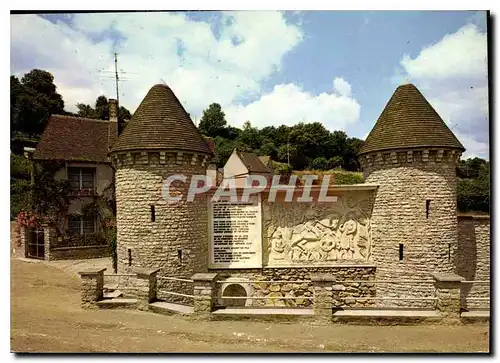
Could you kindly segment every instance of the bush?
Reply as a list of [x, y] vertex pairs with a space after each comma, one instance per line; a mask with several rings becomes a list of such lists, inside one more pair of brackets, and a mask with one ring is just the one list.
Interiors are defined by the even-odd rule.
[[289, 175], [292, 173], [292, 169], [291, 166], [286, 163], [282, 163], [274, 161], [272, 161], [273, 168], [275, 176], [276, 175]]
[[23, 179], [30, 180], [30, 172], [31, 168], [30, 165], [30, 161], [24, 156], [11, 153], [10, 156], [10, 171], [11, 177], [18, 179]]
[[15, 220], [20, 212], [24, 209], [28, 208], [30, 204], [30, 200], [31, 186], [29, 181], [27, 180], [11, 178], [10, 181], [10, 219]]
[[364, 183], [364, 178], [362, 173], [360, 172], [335, 171], [332, 173], [335, 179], [335, 184], [339, 185], [350, 184], [359, 184]]
[[[313, 182], [313, 185], [321, 185], [325, 175], [330, 175], [330, 185], [353, 184], [359, 184], [364, 183], [364, 178], [362, 172], [355, 172], [345, 171], [341, 169], [331, 170], [319, 171], [315, 170], [309, 171], [294, 171], [294, 173], [300, 181], [303, 175], [318, 175], [318, 179]], [[302, 182], [299, 183], [302, 184]]]
[[471, 212], [476, 211], [489, 212], [490, 208], [490, 195], [489, 180], [475, 179], [458, 179], [457, 188], [457, 200], [458, 210], [461, 212]]
[[328, 167], [329, 169], [333, 169], [341, 167], [344, 163], [344, 161], [342, 157], [338, 156], [334, 156], [328, 160]]
[[317, 170], [324, 170], [328, 168], [328, 160], [324, 157], [318, 157], [313, 160], [311, 164], [312, 169]]

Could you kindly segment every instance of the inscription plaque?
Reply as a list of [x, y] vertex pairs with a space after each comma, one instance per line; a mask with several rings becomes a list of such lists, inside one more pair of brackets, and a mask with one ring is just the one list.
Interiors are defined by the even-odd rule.
[[249, 198], [248, 202], [231, 202], [229, 198], [210, 203], [210, 255], [209, 268], [256, 268], [262, 266], [261, 244], [262, 240], [261, 207], [260, 195], [254, 195]]

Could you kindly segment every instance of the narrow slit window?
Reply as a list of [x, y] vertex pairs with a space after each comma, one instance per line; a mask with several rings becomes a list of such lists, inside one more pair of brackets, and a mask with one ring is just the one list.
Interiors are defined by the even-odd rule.
[[150, 206], [151, 210], [151, 221], [154, 222], [155, 222], [155, 206], [153, 205]]
[[132, 264], [132, 252], [130, 248], [128, 250], [128, 265], [131, 266]]
[[426, 217], [428, 220], [430, 211], [430, 206], [431, 200], [427, 199], [426, 202]]
[[448, 243], [448, 262], [452, 261], [451, 260], [451, 243]]
[[399, 261], [402, 261], [403, 259], [404, 246], [403, 244], [399, 244]]
[[182, 263], [182, 250], [180, 249], [178, 249], [178, 259], [179, 263]]

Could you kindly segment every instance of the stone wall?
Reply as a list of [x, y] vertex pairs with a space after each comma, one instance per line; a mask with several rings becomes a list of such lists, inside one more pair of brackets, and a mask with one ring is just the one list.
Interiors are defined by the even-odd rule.
[[24, 229], [25, 228], [21, 229], [16, 221], [11, 221], [10, 227], [11, 233], [10, 232], [11, 248], [11, 255], [15, 257], [26, 257], [25, 240], [25, 233]]
[[[430, 280], [432, 272], [455, 272], [454, 260], [457, 249], [456, 183], [456, 163], [460, 154], [446, 150], [416, 150], [411, 152], [404, 151], [373, 154], [360, 157], [366, 182], [379, 184], [372, 213], [372, 235], [373, 245], [372, 250], [373, 260], [377, 267], [377, 280]], [[391, 284], [377, 285], [377, 295], [398, 298], [405, 297], [420, 298], [434, 295], [434, 285], [430, 284]], [[384, 306], [399, 306], [432, 307], [435, 303], [427, 301], [385, 301]], [[400, 243], [403, 249], [403, 260], [399, 259]], [[427, 215], [426, 200], [431, 201]]]
[[51, 248], [50, 253], [50, 259], [53, 260], [76, 259], [87, 259], [109, 257], [110, 255], [108, 245], [102, 246], [91, 246], [69, 247], [63, 247]]
[[[189, 178], [185, 183], [175, 182], [170, 186], [170, 195], [184, 195], [182, 202], [169, 204], [164, 198], [163, 193], [164, 182], [167, 177], [174, 174], [182, 174], [188, 177], [199, 174], [206, 175], [206, 160], [203, 155], [183, 153], [146, 152], [142, 153], [113, 155], [113, 162], [116, 168], [117, 234], [118, 273], [129, 273], [135, 268], [159, 268], [158, 279], [159, 297], [168, 300], [178, 300], [161, 294], [161, 290], [168, 290], [181, 293], [193, 294], [192, 284], [178, 283], [160, 279], [164, 276], [190, 279], [194, 273], [207, 271], [208, 259], [208, 239], [207, 204], [206, 195], [197, 196], [193, 202], [186, 202], [186, 195], [190, 182]], [[152, 221], [152, 206], [154, 206], [155, 221]]]
[[[489, 216], [458, 216], [458, 249], [456, 258], [457, 274], [470, 281], [475, 280], [490, 280], [490, 220]], [[486, 308], [490, 305], [488, 301], [468, 300], [474, 298], [485, 298], [489, 297], [490, 284], [476, 283], [474, 284], [462, 284], [461, 295], [461, 304], [463, 308], [470, 309]]]
[[[344, 285], [346, 289], [340, 292], [344, 308], [353, 307], [372, 306], [375, 301], [356, 301], [351, 297], [375, 297], [375, 286], [371, 283], [340, 283], [344, 280], [360, 280], [373, 281], [375, 277], [375, 267], [370, 265], [360, 266], [339, 265], [335, 267], [276, 268], [211, 270], [218, 273], [217, 296], [222, 296], [224, 290], [235, 284], [243, 285], [246, 296], [263, 297], [270, 297], [274, 299], [260, 300], [246, 300], [242, 303], [235, 299], [235, 301], [219, 300], [218, 305], [226, 306], [230, 304], [261, 307], [269, 306], [307, 307], [312, 305], [312, 300], [306, 299], [313, 297], [313, 286], [311, 282], [311, 276], [321, 274], [332, 274], [336, 280], [331, 285]], [[286, 281], [279, 283], [253, 282], [243, 283], [230, 281], [240, 281], [245, 279], [257, 281]], [[280, 299], [280, 297], [300, 297], [297, 299]], [[229, 296], [240, 296], [240, 294], [223, 294]]]

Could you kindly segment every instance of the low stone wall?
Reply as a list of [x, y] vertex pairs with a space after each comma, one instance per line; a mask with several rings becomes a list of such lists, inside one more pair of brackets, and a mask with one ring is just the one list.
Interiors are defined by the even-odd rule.
[[[222, 296], [223, 292], [231, 285], [240, 284], [245, 290], [246, 296], [261, 297], [272, 297], [273, 299], [224, 300], [218, 299], [217, 305], [224, 306], [231, 304], [238, 305], [238, 301], [243, 301], [246, 306], [262, 307], [267, 306], [307, 307], [313, 305], [313, 301], [308, 299], [313, 297], [313, 286], [310, 276], [322, 274], [332, 274], [335, 279], [331, 285], [343, 285], [346, 289], [339, 292], [339, 296], [342, 301], [342, 307], [362, 307], [373, 306], [376, 302], [354, 300], [355, 297], [375, 297], [375, 287], [373, 283], [340, 283], [344, 280], [360, 280], [373, 281], [375, 277], [375, 267], [370, 265], [362, 266], [311, 267], [293, 268], [234, 269], [212, 270], [210, 271], [218, 273], [217, 296]], [[260, 281], [286, 281], [279, 283], [253, 282], [246, 283], [232, 282], [246, 279]], [[279, 299], [284, 297], [297, 297], [300, 299]]]
[[[478, 280], [490, 280], [490, 216], [462, 215], [458, 217], [458, 251], [456, 259], [457, 274], [469, 281]], [[474, 298], [485, 298], [489, 297], [490, 285], [487, 283], [476, 283], [472, 284], [462, 284], [461, 293], [461, 304], [464, 309], [472, 309], [487, 308], [490, 302], [483, 300], [471, 300]]]
[[26, 257], [25, 239], [24, 230], [23, 232], [16, 221], [11, 221], [11, 255], [15, 257]]
[[105, 245], [103, 246], [90, 246], [68, 247], [54, 247], [50, 249], [50, 260], [80, 259], [86, 259], [97, 258], [110, 257], [109, 246]]

